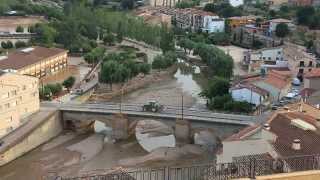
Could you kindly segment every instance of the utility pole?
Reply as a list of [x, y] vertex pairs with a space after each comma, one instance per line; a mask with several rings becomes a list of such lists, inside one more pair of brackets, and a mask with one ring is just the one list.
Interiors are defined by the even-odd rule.
[[183, 121], [184, 118], [184, 105], [183, 100], [184, 96], [183, 98], [183, 93], [182, 91], [181, 98], [181, 106], [182, 104], [181, 109], [181, 115]]
[[122, 114], [122, 104], [123, 94], [123, 90], [124, 86], [122, 86], [121, 91], [120, 104], [120, 114]]

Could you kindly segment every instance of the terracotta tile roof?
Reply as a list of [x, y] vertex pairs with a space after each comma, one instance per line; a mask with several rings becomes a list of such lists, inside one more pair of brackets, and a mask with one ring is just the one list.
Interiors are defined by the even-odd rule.
[[286, 19], [279, 18], [277, 19], [273, 19], [269, 20], [269, 22], [280, 23], [290, 23], [293, 21]]
[[0, 27], [15, 27], [20, 25], [23, 26], [28, 25], [32, 25], [38, 23], [43, 22], [45, 21], [44, 17], [38, 16], [26, 16], [28, 17], [20, 16], [0, 16]]
[[68, 51], [67, 50], [56, 48], [49, 48], [37, 46], [35, 46], [33, 50], [29, 52], [23, 52], [20, 50], [18, 50], [12, 53], [8, 54], [8, 56], [6, 59], [0, 60], [0, 69], [11, 69], [18, 70], [24, 67], [29, 65], [34, 64], [50, 57], [52, 57], [62, 53], [66, 53]]
[[[277, 138], [273, 145], [276, 151], [283, 157], [303, 155], [311, 155], [320, 153], [320, 132], [318, 127], [316, 131], [306, 130], [296, 127], [291, 124], [291, 121], [298, 118], [315, 126], [316, 122], [315, 118], [298, 112], [291, 112], [289, 113], [278, 114], [270, 123], [270, 127], [271, 127], [270, 131], [275, 134]], [[295, 139], [299, 139], [301, 142], [301, 150], [296, 150], [292, 149], [292, 144]]]
[[237, 141], [241, 140], [257, 131], [261, 129], [261, 126], [258, 124], [254, 124], [256, 125], [249, 126], [245, 128], [244, 128], [240, 131], [237, 133], [232, 135], [225, 139], [223, 140], [226, 141]]
[[264, 82], [269, 84], [279, 89], [282, 89], [285, 88], [290, 82], [291, 84], [290, 80], [291, 72], [289, 71], [280, 71], [272, 70], [270, 71], [269, 71], [267, 76], [264, 80]]
[[320, 68], [315, 68], [313, 69], [309, 72], [306, 73], [304, 77], [308, 79], [309, 78], [319, 78], [320, 76]]

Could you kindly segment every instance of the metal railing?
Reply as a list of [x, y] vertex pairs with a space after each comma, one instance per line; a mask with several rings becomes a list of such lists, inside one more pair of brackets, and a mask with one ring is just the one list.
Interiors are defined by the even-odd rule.
[[216, 164], [194, 165], [182, 167], [169, 167], [153, 169], [149, 169], [127, 170], [123, 169], [119, 171], [111, 173], [106, 173], [107, 171], [87, 173], [86, 175], [75, 177], [65, 177], [55, 176], [50, 178], [50, 180], [221, 180], [237, 178], [251, 178], [253, 179], [257, 176], [300, 171], [315, 170], [320, 170], [320, 155], [308, 155], [306, 156], [299, 156], [276, 159], [259, 159], [251, 158], [232, 163]]

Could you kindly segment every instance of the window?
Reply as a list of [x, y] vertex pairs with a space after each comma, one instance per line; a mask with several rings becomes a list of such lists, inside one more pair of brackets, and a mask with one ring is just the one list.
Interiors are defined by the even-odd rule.
[[312, 67], [313, 66], [313, 62], [311, 61], [309, 61], [309, 67]]
[[6, 107], [4, 108], [10, 108], [10, 104], [8, 103], [7, 102], [4, 106]]
[[281, 53], [281, 51], [278, 51], [279, 56]]
[[302, 74], [303, 74], [304, 70], [303, 69], [299, 69], [299, 73]]
[[11, 91], [11, 95], [13, 96], [17, 95], [17, 91], [16, 90], [12, 90], [14, 91]]
[[23, 85], [22, 90], [26, 90], [26, 85]]
[[309, 72], [313, 71], [311, 70], [313, 69], [308, 69]]
[[267, 57], [263, 57], [263, 60], [267, 59], [265, 58]]
[[268, 57], [268, 60], [271, 60], [271, 57]]
[[304, 61], [300, 61], [300, 67], [304, 67]]

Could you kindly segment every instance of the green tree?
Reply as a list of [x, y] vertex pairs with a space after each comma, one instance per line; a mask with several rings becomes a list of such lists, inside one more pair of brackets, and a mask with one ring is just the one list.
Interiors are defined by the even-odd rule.
[[40, 99], [45, 100], [51, 100], [52, 96], [52, 93], [50, 88], [46, 86], [45, 86], [41, 88], [39, 88], [39, 95]]
[[52, 46], [54, 42], [57, 35], [57, 33], [56, 29], [52, 27], [47, 24], [37, 24], [35, 27], [35, 33], [39, 36], [36, 36], [36, 42], [38, 42], [47, 46]]
[[111, 33], [109, 33], [105, 35], [104, 36], [103, 40], [104, 44], [111, 46], [112, 45], [113, 45], [116, 39], [114, 35]]
[[73, 87], [74, 84], [76, 79], [74, 78], [76, 77], [71, 76], [65, 80], [62, 84], [65, 88], [69, 89]]
[[201, 94], [204, 98], [205, 97], [210, 100], [216, 97], [217, 96], [222, 96], [226, 94], [228, 94], [230, 85], [229, 81], [227, 79], [220, 77], [215, 76], [217, 77], [215, 77], [209, 81], [208, 87], [201, 92]]
[[284, 23], [281, 23], [277, 25], [276, 28], [275, 32], [277, 37], [282, 38], [283, 38], [288, 35], [290, 31], [288, 25]]
[[112, 90], [112, 86], [115, 81], [116, 83], [117, 78], [120, 78], [115, 76], [116, 72], [118, 69], [118, 64], [117, 62], [113, 60], [109, 60], [109, 61], [104, 62], [101, 67], [101, 69], [100, 82], [107, 83], [110, 85], [111, 90]]
[[178, 46], [182, 47], [184, 50], [186, 54], [187, 52], [188, 49], [189, 51], [189, 55], [191, 51], [194, 47], [194, 42], [191, 40], [187, 38], [183, 38], [178, 41]]
[[62, 90], [63, 89], [61, 84], [59, 83], [55, 83], [57, 84], [49, 84], [45, 86], [48, 88], [49, 88], [53, 96], [54, 95], [55, 96], [59, 94]]
[[162, 25], [161, 34], [160, 43], [160, 47], [161, 49], [164, 53], [171, 50], [174, 50], [174, 35], [172, 31], [168, 29], [165, 25]]
[[211, 43], [217, 45], [229, 45], [231, 40], [230, 36], [231, 35], [223, 32], [218, 32], [216, 33], [211, 33], [208, 38]]
[[24, 32], [24, 28], [22, 26], [18, 26], [16, 29], [16, 32], [19, 33], [23, 33]]

